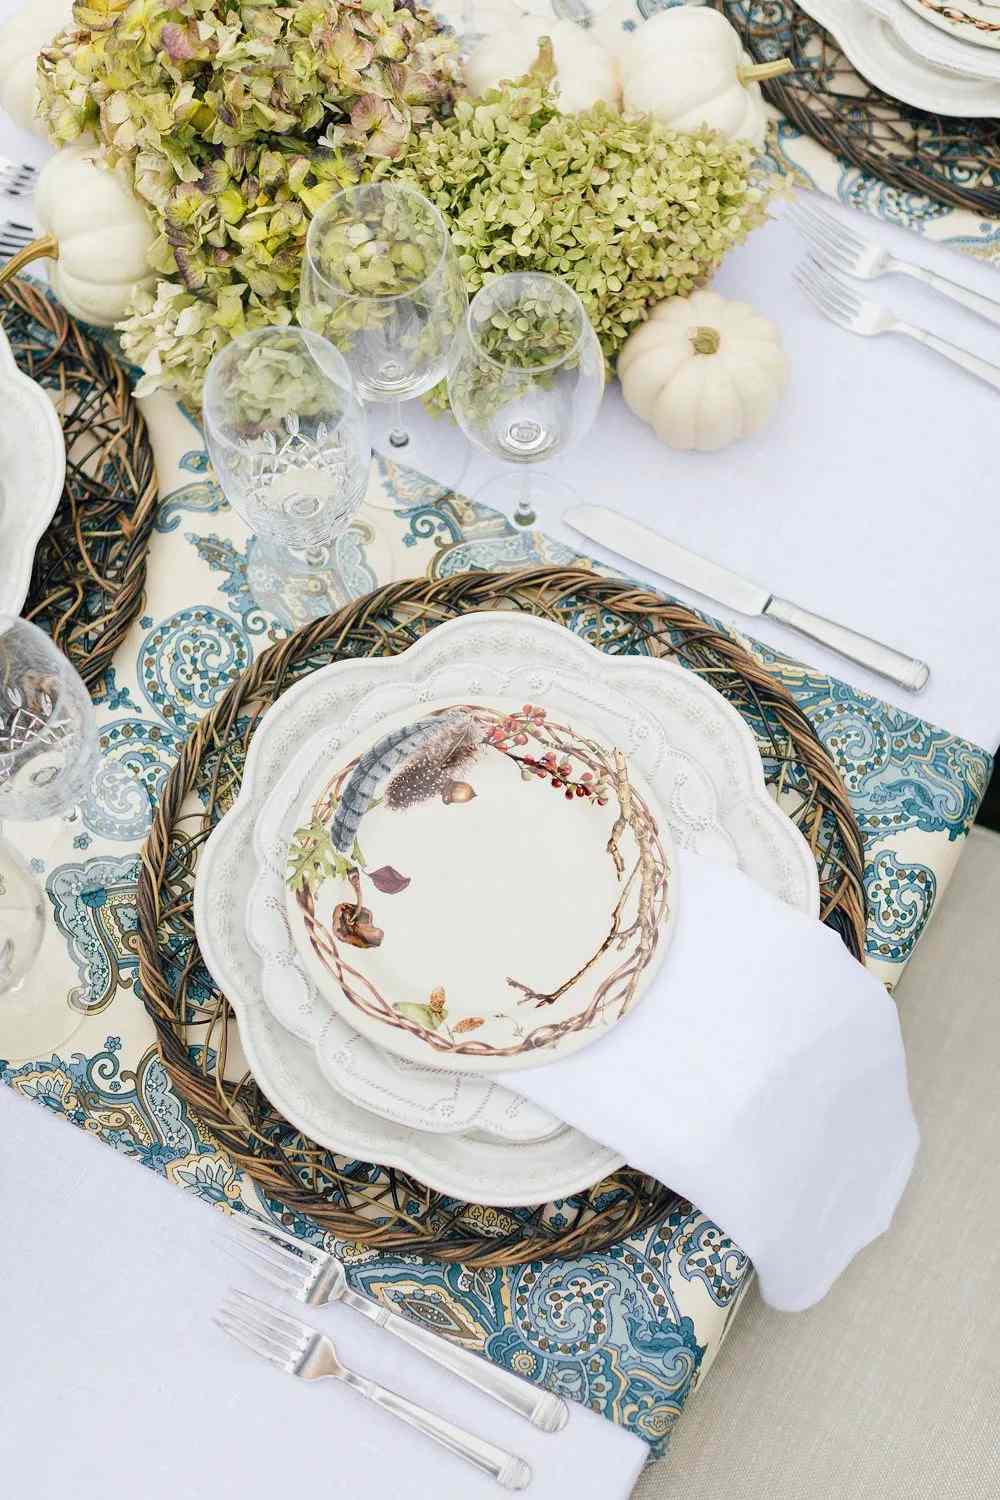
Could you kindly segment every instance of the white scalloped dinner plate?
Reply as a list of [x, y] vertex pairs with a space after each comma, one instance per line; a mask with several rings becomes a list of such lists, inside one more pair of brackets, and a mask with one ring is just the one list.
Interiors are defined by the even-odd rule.
[[[882, 19], [897, 36], [903, 46], [935, 67], [970, 78], [1000, 81], [1000, 51], [982, 46], [970, 46], [967, 39], [953, 29], [940, 28], [928, 23], [928, 12], [918, 0], [911, 6], [908, 0], [862, 0], [864, 6]], [[1000, 37], [1000, 8], [993, 12]]]
[[18, 616], [27, 594], [36, 547], [58, 505], [63, 489], [65, 470], [65, 449], [59, 417], [43, 388], [18, 368], [5, 333], [0, 328], [0, 612]]
[[[196, 927], [206, 963], [233, 1003], [249, 1065], [266, 1095], [294, 1124], [332, 1151], [403, 1167], [444, 1192], [498, 1204], [541, 1202], [586, 1187], [621, 1163], [611, 1153], [589, 1141], [584, 1155], [573, 1131], [516, 1149], [469, 1135], [434, 1135], [383, 1119], [347, 1100], [326, 1081], [309, 1044], [288, 1032], [266, 1009], [261, 962], [246, 941], [242, 910], [255, 878], [254, 825], [303, 743], [319, 734], [329, 735], [324, 752], [333, 755], [343, 742], [334, 724], [349, 738], [368, 710], [385, 714], [398, 704], [429, 701], [442, 690], [503, 687], [528, 701], [558, 680], [563, 689], [571, 682], [592, 715], [608, 711], [607, 671], [615, 670], [613, 691], [625, 738], [650, 783], [658, 786], [676, 844], [735, 864], [794, 908], [816, 915], [820, 898], [814, 862], [803, 839], [767, 793], [755, 740], [739, 716], [721, 696], [695, 675], [661, 661], [596, 653], [564, 628], [525, 616], [483, 613], [439, 626], [398, 659], [340, 662], [289, 689], [265, 716], [252, 742], [237, 803], [217, 827], [203, 853], [195, 894]], [[379, 675], [394, 662], [407, 664], [406, 675], [386, 676], [373, 703], [372, 668]]]
[[1000, 117], [1000, 81], [961, 75], [949, 69], [935, 65], [910, 50], [886, 21], [856, 0], [802, 0], [804, 10], [834, 35], [851, 62], [862, 76], [893, 97], [921, 109], [941, 115], [986, 118]]

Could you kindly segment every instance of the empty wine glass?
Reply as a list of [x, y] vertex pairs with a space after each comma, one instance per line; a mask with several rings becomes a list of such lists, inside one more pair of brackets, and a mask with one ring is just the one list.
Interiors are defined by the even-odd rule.
[[[97, 719], [87, 689], [69, 661], [42, 630], [22, 619], [0, 614], [0, 819], [37, 820], [73, 813], [93, 782], [98, 750]], [[25, 988], [23, 980], [36, 961], [45, 933], [45, 898], [39, 883], [13, 842], [0, 838], [0, 1055], [10, 1058], [35, 1057], [58, 1045], [75, 1031], [84, 1017], [69, 1007], [66, 989], [56, 979]]]
[[424, 394], [445, 378], [450, 346], [466, 312], [467, 300], [463, 278], [444, 221], [435, 207], [416, 190], [403, 184], [370, 183], [340, 191], [319, 210], [309, 226], [302, 269], [299, 319], [302, 325], [330, 339], [345, 355], [363, 401], [390, 405], [389, 443], [399, 449], [410, 441], [401, 419], [401, 402]]
[[269, 564], [256, 575], [270, 579], [268, 590], [257, 593], [258, 603], [289, 623], [299, 623], [301, 600], [285, 597], [289, 581], [313, 570], [325, 586], [314, 591], [319, 614], [353, 596], [337, 560], [337, 545], [365, 497], [371, 454], [364, 412], [343, 356], [322, 336], [294, 327], [266, 327], [239, 336], [216, 354], [206, 375], [203, 409], [207, 446], [220, 485], [231, 505], [255, 533]]
[[[487, 283], [474, 298], [451, 354], [448, 387], [452, 411], [466, 434], [485, 451], [522, 469], [518, 476], [514, 468], [480, 489], [475, 497], [506, 511], [513, 505], [513, 519], [520, 525], [535, 524], [537, 496], [531, 466], [549, 460], [585, 435], [596, 416], [604, 387], [604, 362], [601, 348], [579, 297], [566, 283], [546, 273], [514, 272]], [[546, 475], [542, 488], [549, 497], [568, 502], [576, 498], [569, 486]]]

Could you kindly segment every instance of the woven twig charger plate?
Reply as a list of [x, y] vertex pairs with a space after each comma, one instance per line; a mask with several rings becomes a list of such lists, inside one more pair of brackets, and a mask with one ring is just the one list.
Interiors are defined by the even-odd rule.
[[606, 651], [670, 657], [708, 679], [739, 709], [757, 737], [767, 778], [814, 851], [820, 876], [823, 916], [859, 959], [863, 952], [865, 921], [862, 842], [843, 784], [805, 716], [778, 681], [739, 643], [682, 607], [643, 589], [578, 568], [539, 567], [512, 573], [471, 572], [436, 581], [420, 578], [389, 585], [300, 630], [262, 653], [190, 734], [163, 791], [142, 855], [138, 894], [138, 950], [143, 994], [170, 1080], [206, 1129], [267, 1195], [292, 1213], [305, 1214], [339, 1239], [476, 1266], [518, 1264], [599, 1250], [662, 1218], [679, 1199], [668, 1188], [628, 1167], [558, 1208], [500, 1209], [450, 1200], [397, 1170], [335, 1157], [304, 1137], [275, 1111], [248, 1075], [232, 1079], [226, 1070], [235, 1017], [200, 961], [190, 903], [200, 848], [237, 795], [247, 748], [263, 711], [304, 674], [339, 659], [396, 654], [439, 623], [471, 611], [515, 608], [563, 623]]
[[66, 445], [66, 476], [61, 502], [36, 551], [28, 595], [21, 614], [43, 627], [69, 658], [91, 690], [102, 683], [117, 648], [142, 608], [148, 547], [157, 505], [157, 488], [153, 452], [144, 419], [132, 395], [126, 374], [104, 347], [84, 331], [54, 299], [22, 279], [0, 288], [0, 316], [18, 366], [53, 395]]
[[765, 95], [791, 123], [834, 153], [905, 195], [914, 194], [982, 216], [1000, 217], [1000, 121], [935, 115], [900, 102], [863, 79], [848, 60], [836, 40], [792, 0], [709, 0], [734, 26], [754, 59], [763, 63], [787, 56], [795, 64], [794, 72], [762, 83]]

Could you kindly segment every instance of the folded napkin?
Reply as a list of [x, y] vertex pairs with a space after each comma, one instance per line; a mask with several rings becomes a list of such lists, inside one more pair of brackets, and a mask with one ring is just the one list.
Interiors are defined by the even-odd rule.
[[908, 1095], [905, 1061], [895, 1005], [882, 984], [853, 959], [832, 929], [793, 911], [732, 868], [683, 851], [678, 855], [676, 927], [670, 949], [654, 982], [633, 1012], [596, 1044], [550, 1066], [507, 1073], [502, 1081], [684, 1195], [721, 1226], [753, 1259], [764, 1300], [780, 1310], [802, 1310], [820, 1299], [858, 1251], [887, 1228], [912, 1167], [919, 1138]]

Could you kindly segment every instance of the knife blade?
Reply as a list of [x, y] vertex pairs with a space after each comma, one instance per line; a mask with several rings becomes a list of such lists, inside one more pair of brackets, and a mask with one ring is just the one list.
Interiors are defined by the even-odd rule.
[[584, 536], [629, 561], [638, 564], [703, 595], [740, 614], [761, 616], [778, 621], [913, 693], [924, 689], [931, 673], [927, 664], [773, 594], [770, 590], [686, 548], [646, 526], [606, 507], [580, 504], [563, 513], [564, 522]]

